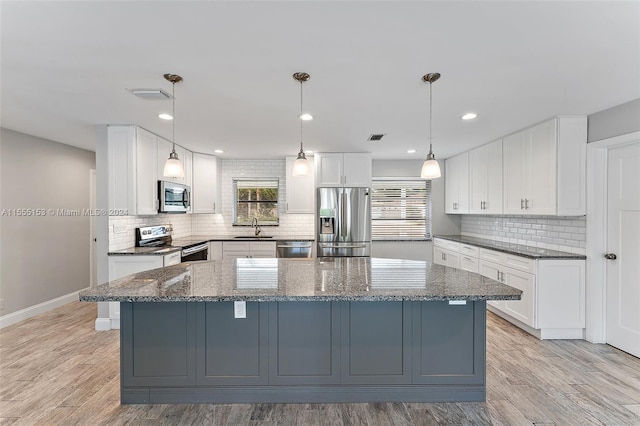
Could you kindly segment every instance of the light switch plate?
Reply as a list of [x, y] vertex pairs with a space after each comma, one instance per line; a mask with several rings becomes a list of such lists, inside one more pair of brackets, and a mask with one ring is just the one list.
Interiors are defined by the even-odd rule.
[[234, 304], [234, 318], [246, 318], [246, 302], [244, 301], [235, 301]]

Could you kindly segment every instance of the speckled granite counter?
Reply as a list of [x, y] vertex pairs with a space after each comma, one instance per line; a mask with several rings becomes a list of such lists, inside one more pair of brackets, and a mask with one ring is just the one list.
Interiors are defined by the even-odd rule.
[[80, 301], [177, 302], [238, 301], [430, 301], [455, 300], [516, 300], [520, 298], [521, 291], [477, 274], [420, 261], [373, 258], [323, 258], [309, 259], [243, 258], [226, 260], [187, 263], [139, 273], [80, 292]]
[[527, 246], [484, 239], [459, 235], [438, 235], [433, 237], [472, 245], [488, 249], [516, 255], [534, 259], [586, 259], [585, 255], [571, 253], [534, 247]]

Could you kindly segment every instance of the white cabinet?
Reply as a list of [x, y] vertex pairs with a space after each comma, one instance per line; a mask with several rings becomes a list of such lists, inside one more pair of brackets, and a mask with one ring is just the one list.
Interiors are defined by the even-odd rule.
[[[315, 213], [314, 204], [315, 191], [314, 184], [314, 173], [312, 172], [305, 176], [293, 176], [293, 166], [297, 157], [293, 156], [286, 156], [286, 213]], [[310, 159], [306, 160], [312, 164]]]
[[[541, 339], [582, 339], [585, 323], [585, 261], [580, 259], [534, 259], [475, 246], [471, 244], [434, 238], [433, 262], [473, 272], [522, 290], [521, 300], [495, 301], [486, 301], [490, 310]], [[459, 261], [459, 266], [454, 265]]]
[[502, 177], [502, 140], [500, 139], [475, 149], [469, 151], [469, 188], [470, 198], [469, 213], [474, 214], [502, 214], [503, 207], [502, 202], [503, 184]]
[[157, 192], [157, 136], [141, 128], [134, 126], [108, 126], [107, 132], [108, 138], [108, 178], [109, 182], [108, 197], [109, 209], [127, 210], [129, 215], [154, 215], [158, 213]]
[[[177, 251], [163, 256], [159, 255], [136, 255], [114, 256], [108, 256], [108, 262], [109, 280], [111, 281], [133, 274], [180, 263], [181, 252]], [[112, 329], [120, 329], [120, 302], [109, 302], [109, 317]]]
[[445, 163], [445, 213], [452, 214], [464, 214], [469, 212], [469, 152], [464, 153], [447, 159]]
[[503, 138], [503, 214], [550, 215], [584, 215], [586, 211], [586, 138], [587, 124], [586, 117], [558, 117]]
[[276, 242], [254, 241], [225, 241], [223, 244], [223, 259], [246, 258], [268, 257], [271, 258], [276, 257]]
[[317, 187], [370, 187], [372, 174], [372, 162], [370, 153], [314, 153], [315, 182]]
[[192, 190], [192, 213], [222, 213], [222, 208], [220, 199], [221, 193], [221, 169], [218, 163], [218, 159], [216, 156], [198, 153], [193, 153]]
[[208, 259], [206, 260], [219, 260], [223, 259], [223, 243], [221, 242], [211, 241], [209, 242], [208, 253]]
[[181, 178], [177, 177], [164, 177], [164, 166], [173, 148], [173, 143], [158, 136], [157, 141], [157, 175], [159, 180], [174, 182], [190, 186], [192, 186], [192, 152], [178, 145], [174, 146], [178, 157], [184, 166], [185, 176]]

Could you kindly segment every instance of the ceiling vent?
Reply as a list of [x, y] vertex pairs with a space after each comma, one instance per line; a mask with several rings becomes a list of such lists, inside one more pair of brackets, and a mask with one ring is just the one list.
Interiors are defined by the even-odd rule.
[[136, 96], [142, 99], [149, 100], [167, 100], [172, 98], [170, 94], [160, 89], [130, 89], [129, 91]]
[[382, 139], [386, 134], [371, 134], [368, 138], [367, 140], [370, 141], [378, 141]]

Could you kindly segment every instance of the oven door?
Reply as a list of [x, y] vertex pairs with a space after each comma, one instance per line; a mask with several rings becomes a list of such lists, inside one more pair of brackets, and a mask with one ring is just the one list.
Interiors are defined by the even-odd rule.
[[189, 186], [165, 181], [158, 181], [159, 208], [159, 212], [164, 213], [186, 213], [190, 211], [190, 190]]
[[184, 248], [183, 247], [181, 259], [182, 262], [197, 261], [208, 260], [208, 243], [203, 243], [205, 244], [200, 244], [195, 246]]

